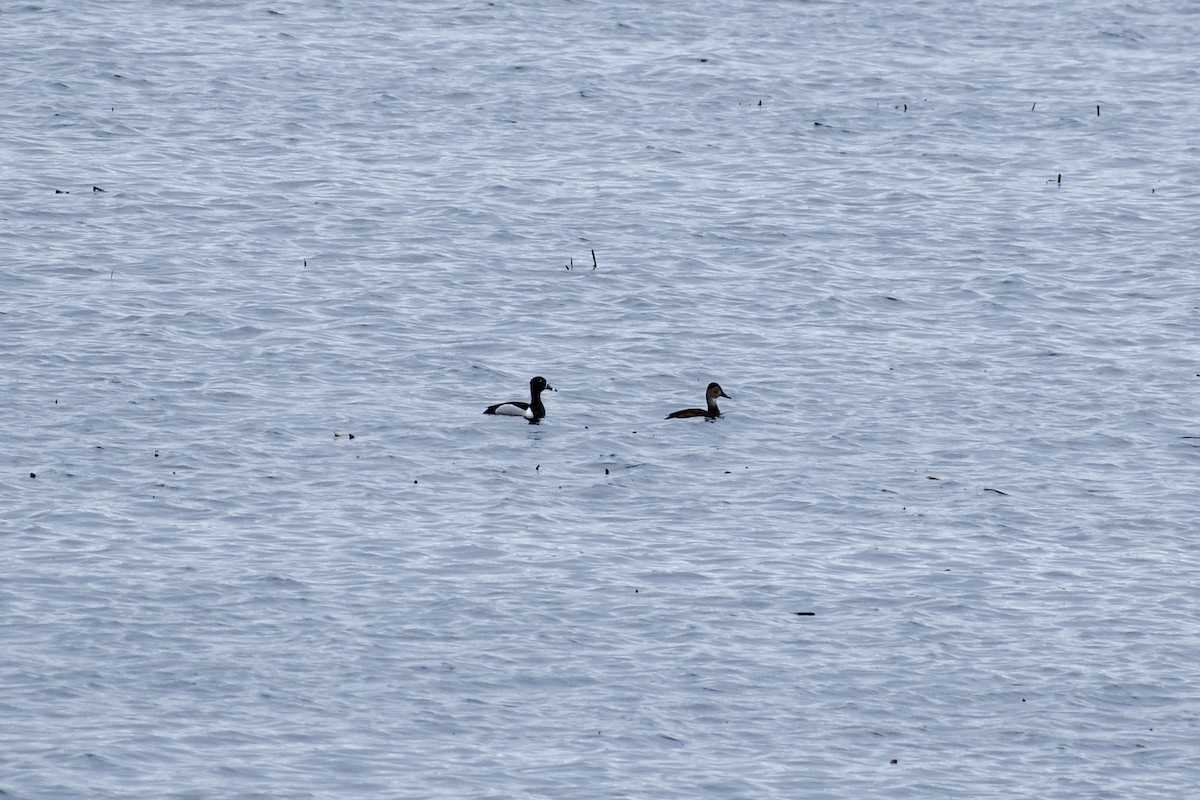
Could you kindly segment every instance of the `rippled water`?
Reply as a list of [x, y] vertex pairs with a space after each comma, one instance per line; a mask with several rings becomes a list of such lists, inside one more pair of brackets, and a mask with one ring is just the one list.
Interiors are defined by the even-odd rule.
[[[0, 487], [0, 795], [17, 798], [350, 797], [842, 798], [1183, 797], [1200, 781], [1196, 526], [1200, 209], [1195, 98], [1200, 19], [1188, 2], [851, 5], [833, 2], [603, 3], [128, 3], [0, 4], [0, 378], [5, 386]], [[536, 373], [553, 383], [542, 425], [481, 415], [486, 404], [521, 398]], [[701, 404], [709, 380], [726, 388], [722, 420], [664, 420], [668, 411]]]

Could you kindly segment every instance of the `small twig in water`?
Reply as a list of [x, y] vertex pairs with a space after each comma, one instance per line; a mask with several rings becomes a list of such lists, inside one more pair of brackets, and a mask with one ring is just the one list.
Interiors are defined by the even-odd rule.
[[598, 265], [594, 249], [593, 250], [592, 248], [591, 253], [593, 257], [593, 270], [595, 270], [596, 269]]

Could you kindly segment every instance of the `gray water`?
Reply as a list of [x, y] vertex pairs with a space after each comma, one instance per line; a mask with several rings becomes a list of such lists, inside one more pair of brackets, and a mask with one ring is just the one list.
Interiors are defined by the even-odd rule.
[[[1197, 541], [1200, 199], [1200, 13], [1188, 2], [677, 2], [93, 2], [0, 3], [0, 796], [16, 798], [1181, 798], [1200, 784], [1200, 639]], [[554, 384], [541, 425], [480, 414], [485, 405], [524, 397], [534, 374]], [[663, 419], [671, 410], [700, 404], [712, 379], [728, 392], [719, 421]]]

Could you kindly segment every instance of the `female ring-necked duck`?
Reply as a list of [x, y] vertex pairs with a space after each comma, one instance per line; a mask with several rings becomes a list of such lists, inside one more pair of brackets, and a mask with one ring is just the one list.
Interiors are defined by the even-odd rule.
[[707, 409], [693, 408], [685, 409], [671, 413], [666, 417], [667, 419], [678, 418], [704, 417], [710, 421], [722, 415], [716, 403], [716, 397], [723, 397], [731, 399], [715, 381], [708, 385], [706, 393]]
[[512, 401], [493, 405], [485, 409], [484, 414], [493, 415], [519, 416], [525, 418], [532, 424], [537, 424], [541, 418], [545, 418], [546, 412], [541, 400], [541, 392], [548, 389], [556, 392], [548, 383], [544, 377], [538, 376], [530, 380], [531, 401], [527, 403], [519, 401]]

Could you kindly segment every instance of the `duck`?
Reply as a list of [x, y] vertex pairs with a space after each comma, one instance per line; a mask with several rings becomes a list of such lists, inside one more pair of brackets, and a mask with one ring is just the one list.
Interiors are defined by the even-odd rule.
[[706, 392], [707, 409], [693, 408], [683, 409], [669, 414], [665, 419], [704, 417], [710, 421], [720, 417], [721, 413], [716, 402], [717, 396], [731, 399], [722, 389], [718, 383], [713, 382], [708, 385]]
[[541, 376], [536, 376], [530, 380], [530, 387], [531, 399], [529, 403], [518, 401], [511, 401], [497, 404], [487, 407], [483, 413], [489, 415], [517, 416], [525, 418], [532, 424], [536, 424], [546, 416], [546, 411], [541, 399], [541, 393], [545, 390], [557, 391]]

